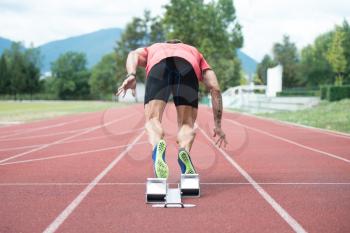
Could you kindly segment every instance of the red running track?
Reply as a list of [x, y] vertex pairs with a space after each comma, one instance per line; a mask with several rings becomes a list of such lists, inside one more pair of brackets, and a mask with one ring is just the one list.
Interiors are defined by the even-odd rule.
[[[144, 121], [142, 104], [125, 108], [111, 109], [103, 112], [73, 115], [29, 124], [0, 128], [0, 233], [36, 232], [222, 232], [350, 232], [350, 136], [292, 125], [235, 113], [225, 113], [223, 124], [230, 145], [223, 150], [214, 147], [211, 135], [213, 126], [211, 110], [201, 106], [199, 113], [197, 135], [191, 155], [194, 163], [201, 176], [201, 199], [185, 199], [185, 203], [197, 204], [195, 208], [181, 209], [166, 209], [154, 208], [144, 203], [145, 179], [153, 176], [150, 146], [142, 129]], [[168, 145], [167, 158], [171, 173], [170, 182], [178, 182], [180, 170], [177, 165], [176, 150], [176, 111], [170, 104], [166, 109], [163, 121]]]

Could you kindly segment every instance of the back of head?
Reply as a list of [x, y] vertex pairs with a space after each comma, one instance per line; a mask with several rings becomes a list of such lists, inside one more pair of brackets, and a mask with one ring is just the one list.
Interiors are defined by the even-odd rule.
[[165, 42], [165, 43], [174, 44], [183, 43], [181, 40], [177, 39], [171, 39], [166, 41]]

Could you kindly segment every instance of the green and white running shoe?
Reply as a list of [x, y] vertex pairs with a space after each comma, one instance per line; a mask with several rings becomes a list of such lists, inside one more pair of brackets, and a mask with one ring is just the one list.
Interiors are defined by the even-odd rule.
[[169, 174], [169, 171], [168, 166], [165, 160], [166, 144], [167, 143], [163, 140], [160, 140], [158, 144], [155, 147], [153, 151], [152, 158], [154, 162], [154, 168], [155, 176], [158, 178], [168, 178]]
[[178, 162], [180, 166], [182, 174], [196, 174], [196, 172], [193, 165], [189, 154], [184, 148], [180, 148], [179, 150], [178, 157]]

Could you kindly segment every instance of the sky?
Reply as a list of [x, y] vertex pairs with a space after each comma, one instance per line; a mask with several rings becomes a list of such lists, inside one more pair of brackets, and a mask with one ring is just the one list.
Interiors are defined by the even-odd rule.
[[[95, 31], [101, 29], [115, 27], [124, 28], [133, 16], [142, 16], [144, 9], [150, 9], [153, 15], [161, 15], [164, 11], [163, 6], [170, 1], [168, 0], [67, 0], [0, 0], [0, 37], [23, 42], [27, 45], [32, 43], [36, 46], [52, 41]], [[341, 24], [344, 19], [350, 21], [350, 0], [234, 0], [239, 23], [243, 26], [244, 44], [243, 51], [258, 61], [266, 54], [270, 54], [274, 42], [280, 42], [285, 34], [290, 36], [292, 42], [300, 49], [309, 44], [320, 34], [333, 29], [335, 24]]]

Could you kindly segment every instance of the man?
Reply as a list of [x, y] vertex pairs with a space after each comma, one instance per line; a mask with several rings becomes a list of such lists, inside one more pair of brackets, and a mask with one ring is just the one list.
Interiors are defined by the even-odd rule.
[[161, 124], [163, 113], [170, 94], [172, 94], [177, 112], [177, 119], [178, 127], [177, 140], [179, 148], [178, 153], [178, 162], [183, 174], [194, 174], [196, 171], [192, 163], [189, 153], [195, 137], [194, 125], [196, 120], [198, 107], [198, 81], [202, 81], [211, 94], [215, 126], [214, 131], [214, 137], [218, 136], [216, 144], [220, 147], [227, 144], [224, 133], [221, 127], [222, 109], [222, 99], [219, 85], [215, 74], [199, 51], [194, 47], [183, 43], [179, 40], [173, 40], [163, 43], [156, 43], [148, 47], [137, 49], [129, 53], [126, 63], [126, 68], [128, 73], [122, 85], [118, 88], [117, 95], [123, 94], [124, 97], [127, 90], [130, 89], [135, 97], [136, 79], [136, 70], [138, 65], [146, 68], [146, 84], [145, 97], [144, 101], [146, 122], [145, 127], [151, 144], [153, 149], [152, 157], [154, 162], [154, 171], [157, 178], [167, 178], [169, 174], [169, 170], [165, 160], [166, 147], [166, 143], [164, 139], [164, 131]]

